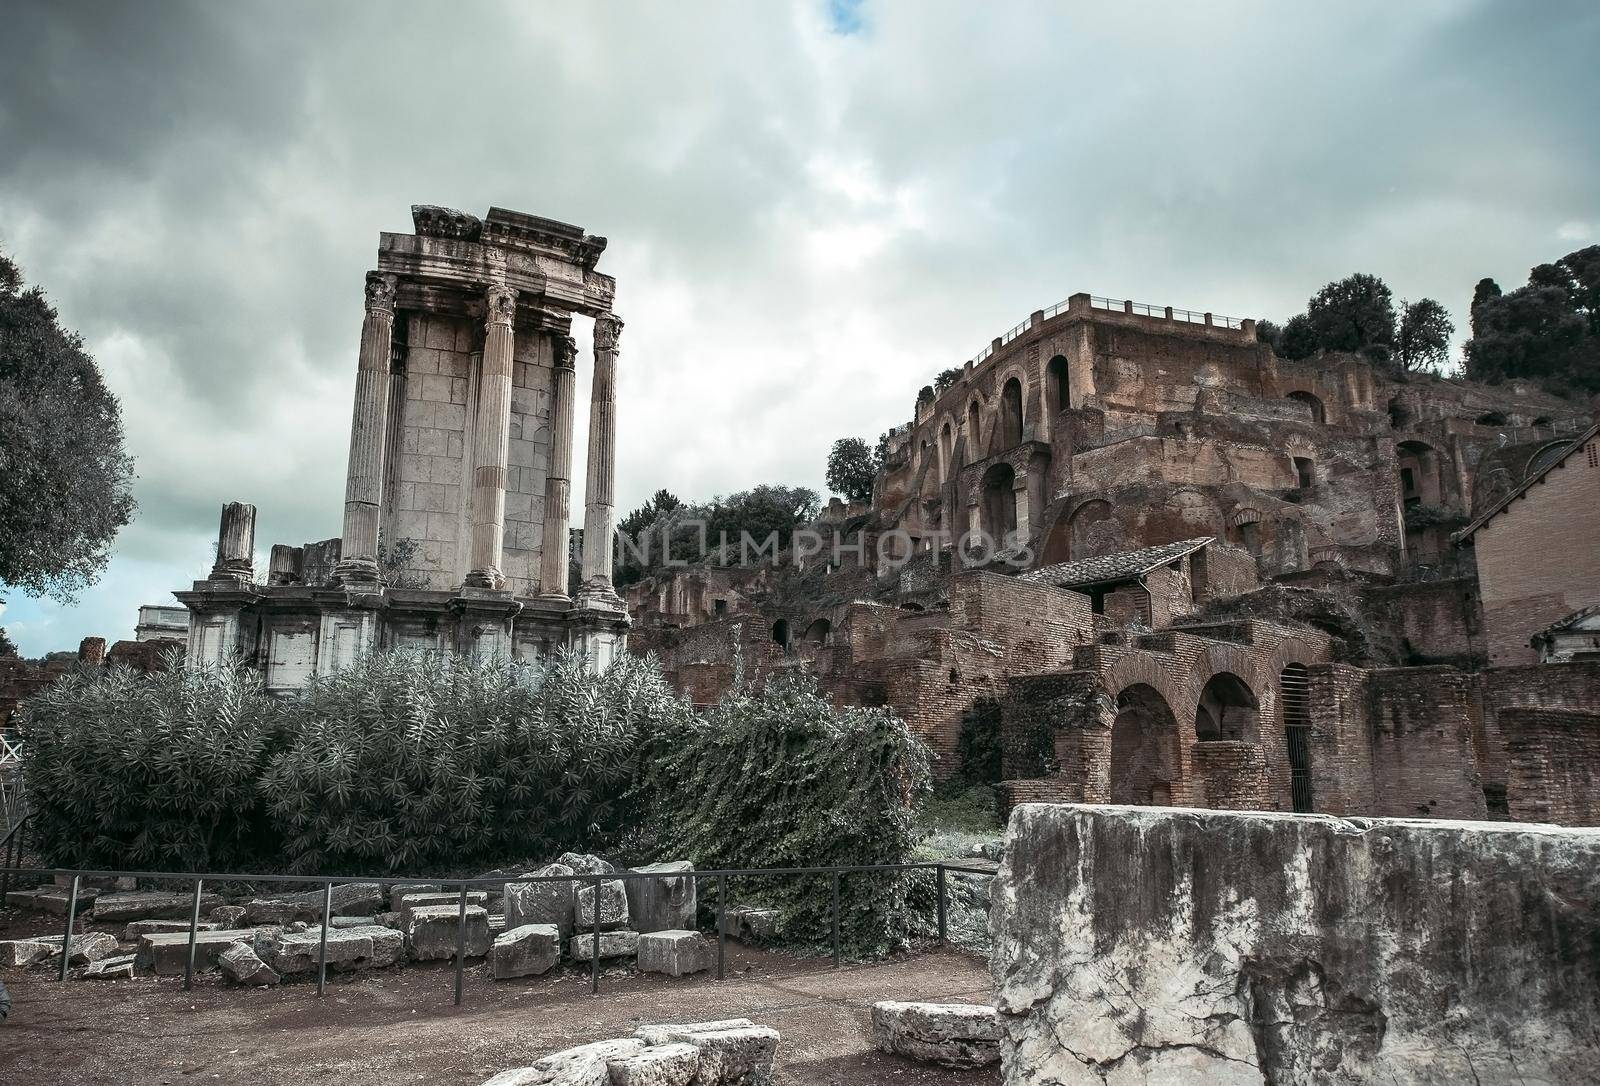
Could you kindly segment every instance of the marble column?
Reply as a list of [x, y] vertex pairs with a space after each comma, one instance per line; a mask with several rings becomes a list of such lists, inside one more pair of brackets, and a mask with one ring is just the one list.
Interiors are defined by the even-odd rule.
[[233, 582], [248, 585], [253, 579], [254, 536], [256, 512], [254, 505], [234, 502], [225, 505], [222, 510], [216, 556], [209, 580], [213, 582]]
[[540, 583], [540, 594], [545, 597], [566, 599], [568, 593], [570, 476], [572, 452], [576, 343], [571, 337], [557, 336], [553, 340], [555, 354], [551, 411], [551, 456], [544, 497]]
[[353, 412], [341, 554], [335, 577], [343, 583], [377, 582], [379, 572], [377, 558], [389, 397], [390, 367], [396, 276], [369, 271], [366, 280], [366, 312], [362, 330]]
[[473, 456], [470, 562], [465, 584], [469, 587], [500, 590], [506, 585], [502, 562], [514, 344], [513, 324], [518, 292], [499, 284], [487, 289], [486, 335], [479, 380]]
[[614, 601], [616, 595], [612, 582], [612, 539], [614, 523], [615, 389], [615, 377], [619, 338], [623, 323], [615, 314], [604, 314], [596, 318], [594, 326], [594, 372], [591, 396], [582, 563], [583, 596]]

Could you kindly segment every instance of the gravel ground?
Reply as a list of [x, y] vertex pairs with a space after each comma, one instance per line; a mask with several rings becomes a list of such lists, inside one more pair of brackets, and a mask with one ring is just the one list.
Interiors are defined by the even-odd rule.
[[[188, 994], [177, 979], [142, 975], [131, 981], [56, 981], [50, 969], [6, 970], [14, 1004], [11, 1020], [0, 1028], [0, 1082], [24, 1084], [146, 1084], [168, 1086], [190, 1083], [355, 1084], [473, 1086], [503, 1069], [521, 1066], [562, 1047], [629, 1033], [643, 1023], [747, 1017], [781, 1032], [777, 1082], [799, 1086], [893, 1083], [908, 1086], [986, 1086], [1000, 1082], [998, 1071], [950, 1072], [876, 1053], [870, 1046], [869, 1009], [880, 998], [988, 1002], [991, 990], [985, 962], [959, 952], [942, 950], [834, 971], [826, 961], [795, 959], [730, 943], [727, 980], [661, 977], [620, 972], [602, 977], [600, 995], [588, 994], [588, 972], [566, 968], [544, 977], [495, 983], [480, 966], [468, 970], [463, 1007], [452, 1006], [453, 969], [449, 963], [428, 963], [330, 978], [327, 997], [318, 999], [314, 984], [296, 983], [259, 991], [224, 987], [216, 974], [202, 975]], [[58, 929], [57, 920], [12, 912], [0, 925], [0, 939]]]

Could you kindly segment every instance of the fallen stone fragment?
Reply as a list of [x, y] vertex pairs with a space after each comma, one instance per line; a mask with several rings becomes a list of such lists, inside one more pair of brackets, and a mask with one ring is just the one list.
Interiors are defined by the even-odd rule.
[[135, 976], [136, 954], [126, 954], [103, 958], [90, 963], [81, 975], [79, 979], [131, 979]]
[[662, 1024], [642, 1026], [634, 1034], [635, 1038], [650, 1046], [674, 1043], [675, 1039], [696, 1031], [718, 1031], [753, 1027], [756, 1023], [746, 1018], [737, 1018], [684, 1024]]
[[[193, 893], [150, 891], [136, 891], [124, 893], [101, 893], [95, 899], [92, 912], [95, 923], [112, 924], [151, 919], [186, 919], [192, 915], [194, 900]], [[203, 892], [200, 900], [201, 912], [222, 905], [222, 898], [216, 894]]]
[[625, 1060], [643, 1051], [644, 1046], [635, 1039], [615, 1039], [596, 1042], [564, 1050], [544, 1057], [531, 1066], [503, 1072], [484, 1082], [481, 1086], [611, 1086], [609, 1063]]
[[[140, 937], [137, 952], [139, 969], [151, 968], [159, 975], [180, 975], [184, 973], [188, 952], [188, 932], [146, 934]], [[255, 935], [254, 929], [219, 929], [212, 931], [201, 931], [196, 934], [195, 951], [195, 964], [197, 969], [212, 968], [224, 952], [235, 943], [251, 941]]]
[[490, 949], [491, 975], [496, 979], [507, 979], [524, 976], [543, 974], [556, 966], [560, 958], [561, 938], [559, 930], [555, 925], [534, 925], [530, 924], [511, 929], [496, 937]]
[[720, 1022], [693, 1023], [684, 1025], [645, 1027], [635, 1033], [636, 1038], [657, 1044], [684, 1043], [694, 1045], [699, 1051], [697, 1085], [702, 1086], [764, 1086], [771, 1081], [773, 1063], [779, 1038], [778, 1032], [769, 1027], [746, 1024], [746, 1020], [737, 1020], [739, 1024]]
[[625, 880], [631, 927], [642, 933], [669, 930], [693, 929], [697, 918], [697, 898], [693, 864], [687, 861], [672, 861], [648, 865], [633, 869], [637, 873], [664, 876], [657, 878]]
[[206, 914], [207, 920], [213, 923], [219, 928], [237, 928], [245, 925], [247, 909], [243, 906], [233, 905], [221, 905], [212, 909]]
[[687, 1086], [705, 1081], [697, 1078], [701, 1052], [695, 1045], [684, 1043], [670, 1043], [664, 1045], [649, 1047], [632, 1056], [608, 1061], [610, 1086]]
[[[91, 963], [115, 954], [119, 948], [119, 943], [115, 936], [101, 932], [90, 932], [72, 936], [69, 960], [69, 965], [81, 965]], [[62, 941], [60, 936], [41, 937], [38, 941], [46, 943], [50, 947], [51, 957], [59, 954]]]
[[[639, 933], [623, 930], [600, 932], [599, 956], [602, 960], [623, 957], [631, 957], [637, 954], [639, 943]], [[594, 936], [592, 932], [574, 935], [570, 941], [569, 948], [570, 957], [577, 961], [589, 961], [593, 958]]]
[[873, 1043], [880, 1051], [957, 1068], [978, 1068], [1000, 1060], [1001, 1025], [993, 1006], [882, 1001], [872, 1007]]
[[569, 868], [575, 873], [593, 875], [615, 873], [615, 868], [610, 863], [594, 855], [568, 852], [559, 857], [556, 862]]
[[740, 905], [731, 907], [724, 912], [722, 925], [724, 933], [728, 936], [750, 944], [764, 943], [774, 938], [777, 932], [778, 914], [777, 909]]
[[[457, 905], [410, 907], [406, 913], [403, 928], [410, 956], [418, 960], [450, 959], [456, 955], [460, 917]], [[465, 951], [466, 957], [482, 957], [488, 953], [490, 945], [486, 909], [480, 905], [469, 905], [466, 910], [466, 930]]]
[[628, 901], [623, 881], [619, 880], [602, 882], [598, 887], [591, 885], [580, 886], [575, 893], [575, 931], [592, 930], [596, 920], [596, 905], [598, 889], [599, 924], [604, 929], [614, 929], [624, 927], [629, 923]]
[[[321, 928], [315, 928], [302, 932], [283, 931], [269, 940], [261, 957], [269, 966], [282, 976], [317, 970], [323, 954]], [[363, 932], [330, 928], [327, 933], [326, 962], [330, 968], [353, 969], [363, 967], [374, 955], [372, 938]]]
[[[452, 891], [412, 891], [396, 895], [394, 901], [394, 909], [403, 915], [415, 908], [424, 907], [448, 906], [459, 909], [460, 890]], [[481, 890], [468, 890], [467, 903], [469, 907], [475, 906], [487, 908], [488, 893]]]
[[271, 986], [279, 983], [282, 976], [261, 959], [249, 943], [240, 942], [227, 949], [218, 959], [221, 970], [228, 979], [240, 984], [254, 986]]
[[400, 931], [383, 925], [373, 924], [344, 929], [345, 933], [369, 938], [373, 947], [370, 956], [361, 964], [367, 967], [384, 968], [392, 965], [404, 958], [405, 948], [405, 935]]
[[[573, 931], [574, 898], [575, 884], [567, 881], [549, 882], [531, 882], [516, 880], [507, 882], [504, 893], [504, 908], [508, 929], [530, 924], [554, 924], [561, 930], [563, 940]], [[545, 866], [531, 874], [538, 876], [571, 875], [575, 873], [571, 867], [559, 863]]]
[[[188, 932], [189, 920], [138, 920], [130, 923], [124, 928], [122, 942], [136, 943], [141, 936], [154, 933]], [[203, 921], [197, 926], [199, 931], [220, 930], [224, 925], [211, 921]]]
[[638, 941], [637, 964], [638, 971], [658, 973], [676, 977], [707, 970], [715, 963], [715, 949], [712, 943], [696, 930], [665, 930], [641, 934]]
[[[324, 907], [324, 891], [320, 889], [300, 894], [280, 895], [252, 900], [245, 906], [249, 924], [287, 924], [297, 920], [320, 923]], [[333, 886], [331, 897], [331, 916], [371, 916], [377, 912], [383, 901], [381, 885], [374, 883], [347, 883]]]
[[[31, 908], [64, 917], [67, 912], [70, 899], [70, 888], [48, 887], [36, 891]], [[97, 888], [80, 888], [77, 901], [77, 915], [84, 916], [88, 914], [100, 892]]]
[[58, 936], [53, 944], [41, 939], [24, 939], [0, 941], [0, 967], [13, 968], [25, 968], [59, 954], [60, 941]]
[[436, 893], [441, 892], [441, 884], [435, 883], [400, 883], [388, 886], [388, 893], [389, 909], [396, 912], [400, 911], [400, 902], [402, 897], [407, 894], [418, 893]]
[[[4, 904], [8, 907], [28, 909], [38, 909], [37, 899], [40, 894], [47, 892], [43, 889], [28, 890], [9, 890], [5, 895]], [[53, 886], [48, 892], [54, 892]]]

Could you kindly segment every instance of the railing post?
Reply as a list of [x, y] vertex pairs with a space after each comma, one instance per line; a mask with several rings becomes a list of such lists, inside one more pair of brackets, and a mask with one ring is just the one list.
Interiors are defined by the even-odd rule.
[[323, 996], [325, 992], [325, 985], [328, 931], [331, 924], [331, 898], [333, 883], [329, 880], [324, 887], [324, 897], [322, 923], [320, 931], [319, 950], [318, 997]]
[[0, 908], [4, 907], [6, 896], [9, 892], [10, 880], [10, 869], [13, 865], [13, 857], [17, 842], [22, 832], [22, 826], [20, 822], [14, 827], [8, 827], [8, 832], [6, 844], [6, 852], [5, 871], [0, 876]]
[[603, 879], [600, 874], [596, 874], [594, 884], [591, 968], [591, 994], [597, 994], [599, 977], [601, 920], [601, 898]]
[[71, 954], [71, 940], [76, 917], [76, 910], [79, 893], [80, 881], [80, 876], [75, 874], [72, 879], [66, 916], [66, 922], [62, 948], [62, 958], [58, 980], [64, 982], [66, 978]]
[[466, 944], [468, 888], [467, 882], [463, 881], [460, 888], [458, 903], [458, 933], [455, 966], [454, 991], [454, 1005], [460, 1006], [463, 998], [464, 968]]
[[197, 935], [204, 879], [196, 878], [194, 887], [191, 911], [191, 917], [185, 963], [184, 991], [192, 990], [192, 981], [194, 962], [196, 953]]
[[725, 912], [726, 908], [726, 875], [718, 874], [717, 879], [717, 896], [718, 902], [717, 913], [718, 946], [717, 977], [719, 981], [724, 979], [724, 971], [726, 936]]
[[832, 948], [833, 964], [836, 969], [841, 965], [840, 933], [840, 872], [834, 871], [832, 878]]
[[937, 865], [936, 874], [938, 896], [937, 901], [937, 916], [938, 938], [941, 945], [947, 944], [946, 868], [942, 863]]

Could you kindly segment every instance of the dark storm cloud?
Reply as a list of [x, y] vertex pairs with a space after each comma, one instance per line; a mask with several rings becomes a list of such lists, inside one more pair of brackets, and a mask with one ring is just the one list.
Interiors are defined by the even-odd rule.
[[260, 507], [259, 545], [337, 533], [361, 293], [379, 230], [408, 229], [411, 202], [526, 208], [606, 233], [625, 317], [618, 497], [626, 506], [661, 485], [695, 496], [776, 480], [817, 485], [832, 437], [876, 434], [908, 417], [916, 389], [1034, 309], [1080, 289], [1241, 315], [1288, 316], [1326, 279], [1364, 269], [1385, 276], [1401, 296], [1438, 296], [1464, 325], [1464, 302], [1482, 274], [1516, 281], [1531, 264], [1600, 238], [1594, 125], [1600, 12], [1591, 4], [1176, 5], [1089, 10], [1054, 6], [802, 1], [792, 5], [320, 4], [9, 5], [0, 46], [0, 240], [85, 335], [122, 400], [140, 473], [141, 518], [123, 534], [110, 575], [72, 612], [13, 599], [4, 620], [29, 652], [68, 645], [87, 632], [126, 636], [135, 603], [157, 599], [204, 568], [220, 502], [249, 499]]

